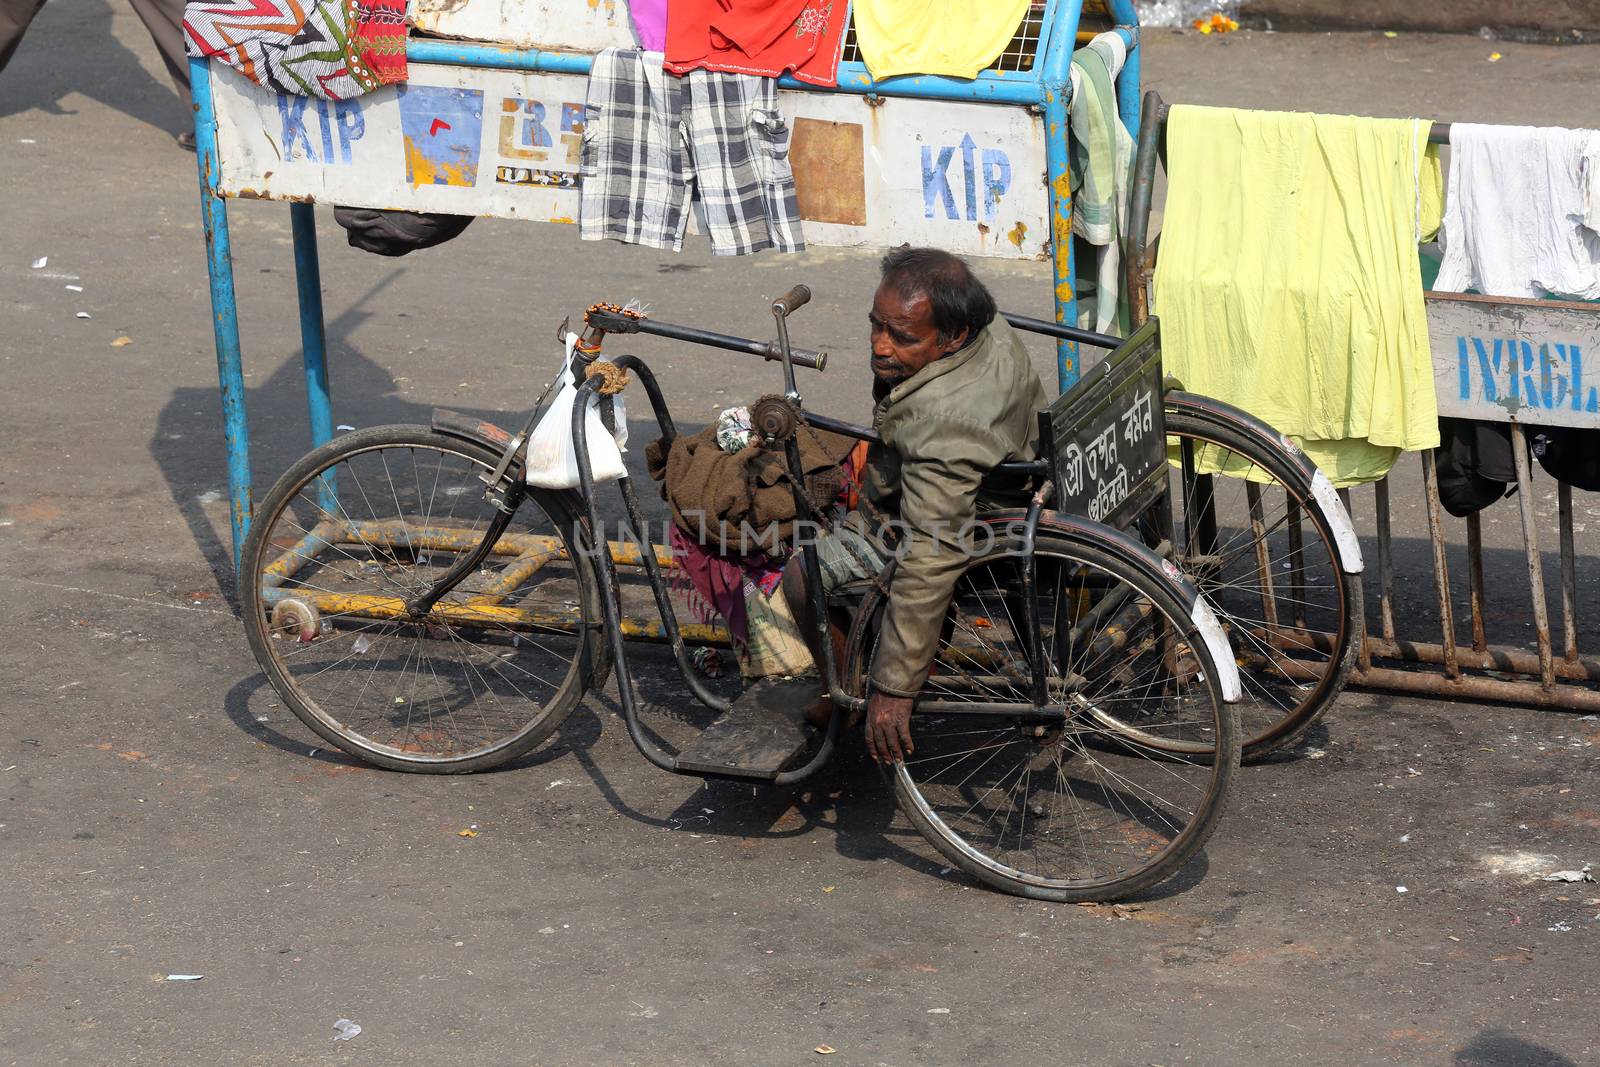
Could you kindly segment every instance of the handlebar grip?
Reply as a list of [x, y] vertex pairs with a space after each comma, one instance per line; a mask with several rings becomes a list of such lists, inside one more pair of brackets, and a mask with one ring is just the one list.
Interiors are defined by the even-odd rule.
[[825, 350], [811, 350], [795, 348], [791, 350], [791, 358], [794, 365], [820, 371], [824, 371], [829, 353]]
[[[796, 347], [790, 349], [792, 365], [820, 371], [824, 370], [829, 356], [827, 350], [813, 350]], [[766, 342], [765, 351], [760, 353], [766, 361], [777, 362], [782, 360], [782, 349], [776, 341]]]
[[785, 294], [774, 301], [772, 307], [774, 312], [786, 317], [806, 304], [811, 298], [811, 290], [805, 284], [797, 284]]

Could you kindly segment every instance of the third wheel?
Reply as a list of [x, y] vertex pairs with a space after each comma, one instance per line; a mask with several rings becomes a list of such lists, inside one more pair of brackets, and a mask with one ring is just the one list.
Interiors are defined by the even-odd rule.
[[1214, 415], [1167, 405], [1166, 416], [1176, 543], [1174, 556], [1212, 606], [1230, 636], [1241, 675], [1243, 698], [1237, 706], [1247, 762], [1295, 743], [1314, 724], [1341, 689], [1357, 650], [1356, 615], [1361, 603], [1359, 576], [1342, 570], [1332, 528], [1302, 470]]

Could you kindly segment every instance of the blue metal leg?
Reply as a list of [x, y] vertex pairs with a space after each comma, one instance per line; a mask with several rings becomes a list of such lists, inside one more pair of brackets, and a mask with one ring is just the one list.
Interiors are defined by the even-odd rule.
[[332, 439], [333, 427], [326, 359], [326, 341], [319, 258], [313, 204], [293, 203], [290, 207], [302, 340], [304, 373], [313, 447], [319, 446]]
[[195, 130], [203, 225], [207, 249], [209, 281], [228, 465], [232, 545], [236, 573], [251, 518], [252, 496], [248, 424], [226, 203], [217, 193], [219, 165], [209, 66], [204, 59], [190, 59], [191, 94], [195, 112]]
[[[326, 336], [314, 209], [312, 204], [294, 203], [290, 206], [302, 340], [304, 375], [313, 448], [319, 447], [332, 439], [333, 426], [326, 356]], [[318, 488], [318, 504], [329, 518], [339, 514], [335, 475], [331, 472], [320, 477]]]
[[1130, 46], [1123, 69], [1117, 80], [1118, 109], [1120, 117], [1137, 145], [1139, 135], [1142, 103], [1141, 86], [1141, 49], [1138, 43], [1139, 28], [1135, 26], [1130, 29], [1136, 43]]
[[1137, 10], [1131, 0], [1112, 0], [1109, 11], [1128, 46], [1127, 57], [1122, 71], [1117, 80], [1118, 112], [1135, 143], [1138, 141], [1142, 103], [1140, 33]]
[[[1070, 163], [1067, 140], [1069, 136], [1068, 107], [1069, 88], [1047, 89], [1045, 112], [1047, 166], [1055, 312], [1055, 322], [1077, 326], [1078, 318], [1074, 276], [1074, 255], [1072, 235], [1072, 200]], [[1057, 341], [1058, 389], [1064, 393], [1077, 381], [1080, 373], [1078, 343], [1062, 339]]]
[[[1040, 57], [1046, 142], [1048, 207], [1051, 229], [1051, 258], [1056, 322], [1078, 326], [1074, 273], [1072, 229], [1072, 184], [1069, 148], [1070, 62], [1082, 9], [1082, 0], [1061, 0], [1047, 8], [1047, 16], [1053, 16], [1044, 50]], [[1058, 389], [1065, 393], [1078, 379], [1080, 372], [1078, 343], [1062, 339], [1057, 341]], [[1131, 0], [1112, 0], [1126, 5]]]

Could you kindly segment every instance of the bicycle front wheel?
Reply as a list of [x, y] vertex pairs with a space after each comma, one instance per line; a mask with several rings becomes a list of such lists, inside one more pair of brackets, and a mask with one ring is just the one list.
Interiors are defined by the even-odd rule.
[[1272, 451], [1213, 411], [1169, 404], [1165, 412], [1169, 455], [1174, 463], [1175, 558], [1212, 606], [1235, 648], [1244, 696], [1236, 706], [1244, 735], [1243, 758], [1247, 763], [1296, 743], [1318, 720], [1341, 691], [1358, 651], [1356, 614], [1361, 604], [1360, 576], [1343, 571], [1332, 525], [1303, 470], [1283, 455]]
[[499, 458], [484, 448], [419, 427], [386, 425], [346, 434], [305, 456], [280, 479], [259, 508], [242, 553], [242, 594], [246, 635], [262, 670], [295, 714], [323, 739], [351, 754], [385, 768], [432, 773], [460, 773], [486, 769], [529, 751], [552, 733], [576, 705], [598, 660], [598, 603], [588, 559], [573, 549], [575, 514], [567, 495], [531, 490], [488, 558], [420, 618], [411, 616], [406, 604], [429, 589], [480, 542], [494, 515], [479, 475], [491, 471]]
[[[1183, 867], [1216, 828], [1238, 760], [1237, 724], [1220, 691], [1214, 660], [1195, 623], [1171, 588], [1123, 558], [1123, 549], [1040, 533], [1035, 546], [1036, 576], [1032, 594], [1047, 685], [1043, 704], [1033, 700], [1024, 548], [1018, 539], [1003, 536], [967, 566], [957, 582], [932, 669], [911, 720], [914, 753], [892, 771], [897, 800], [907, 817], [941, 854], [983, 882], [1013, 894], [1055, 901], [1105, 901], [1126, 897], [1162, 882]], [[865, 606], [852, 635], [847, 676], [862, 694], [876, 639], [870, 613], [881, 601]]]

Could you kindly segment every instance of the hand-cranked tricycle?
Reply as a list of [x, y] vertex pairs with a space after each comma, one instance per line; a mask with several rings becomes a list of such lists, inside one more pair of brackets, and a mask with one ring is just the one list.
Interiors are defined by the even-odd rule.
[[[1039, 458], [1007, 466], [1034, 486], [1028, 507], [980, 513], [912, 721], [915, 753], [888, 769], [901, 810], [942, 855], [987, 884], [1018, 894], [1060, 901], [1112, 900], [1150, 887], [1179, 870], [1213, 832], [1239, 762], [1293, 743], [1337, 695], [1353, 654], [1361, 561], [1348, 518], [1329, 484], [1284, 437], [1226, 404], [1185, 394], [1162, 380], [1158, 321], [1123, 340], [1008, 313], [1012, 325], [1111, 350], [1042, 414]], [[243, 611], [250, 645], [271, 683], [306, 725], [343, 750], [386, 769], [455, 774], [493, 767], [536, 748], [613, 669], [623, 718], [641, 754], [672, 773], [782, 785], [803, 780], [833, 757], [849, 714], [833, 714], [824, 730], [806, 724], [797, 692], [818, 693], [817, 679], [760, 681], [728, 702], [697, 676], [663, 576], [673, 557], [650, 539], [631, 480], [618, 478], [630, 541], [607, 540], [589, 459], [591, 395], [606, 425], [627, 372], [642, 384], [665, 442], [678, 433], [651, 367], [633, 355], [603, 358], [605, 337], [644, 333], [780, 361], [784, 388], [750, 408], [758, 445], [785, 454], [796, 510], [826, 530], [838, 512], [806, 491], [799, 436], [821, 430], [871, 442], [874, 431], [805, 410], [794, 368], [823, 368], [827, 355], [791, 346], [786, 321], [811, 295], [799, 285], [772, 304], [778, 340], [764, 343], [659, 321], [609, 305], [592, 306], [561, 370], [577, 393], [570, 422], [579, 486], [556, 490], [529, 486], [523, 465], [544, 397], [518, 433], [440, 409], [429, 426], [383, 426], [346, 433], [295, 463], [261, 503], [242, 555]], [[676, 749], [641, 725], [617, 567], [642, 567], [683, 680], [697, 700], [723, 713], [692, 742]], [[861, 711], [891, 572], [825, 594], [814, 542], [799, 543], [809, 599], [850, 616], [841, 658], [826, 634], [828, 612], [816, 612], [821, 688], [844, 713]]]

